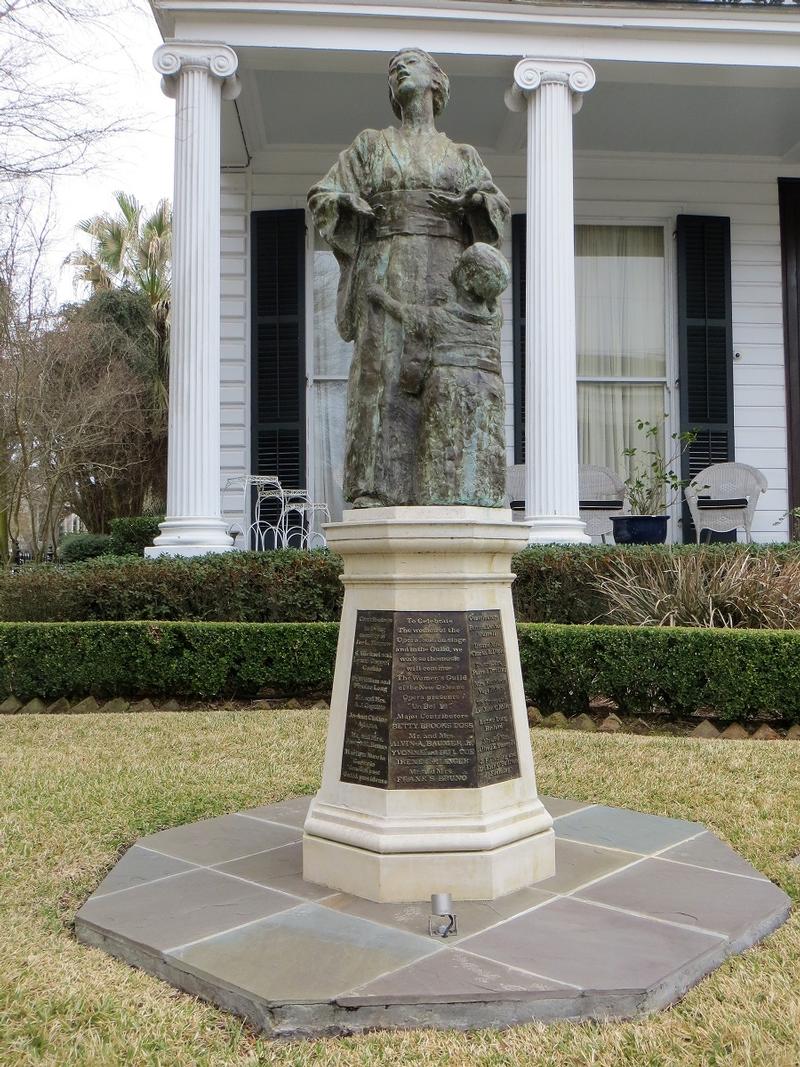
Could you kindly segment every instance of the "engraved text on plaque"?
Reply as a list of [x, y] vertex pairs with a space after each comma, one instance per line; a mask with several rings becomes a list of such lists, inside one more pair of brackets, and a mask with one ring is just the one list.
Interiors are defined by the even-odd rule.
[[342, 781], [394, 789], [480, 787], [520, 776], [500, 612], [494, 609], [465, 612], [424, 612], [360, 611], [357, 617], [341, 773]]

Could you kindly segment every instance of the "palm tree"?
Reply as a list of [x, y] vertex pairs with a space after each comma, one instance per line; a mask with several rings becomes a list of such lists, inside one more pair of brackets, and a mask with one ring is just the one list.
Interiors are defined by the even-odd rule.
[[90, 285], [93, 297], [108, 290], [126, 291], [144, 297], [150, 309], [153, 345], [140, 367], [140, 375], [147, 381], [150, 400], [151, 455], [153, 476], [151, 488], [153, 501], [163, 501], [166, 490], [166, 416], [168, 403], [172, 212], [169, 200], [161, 200], [151, 214], [146, 214], [141, 203], [131, 194], [120, 191], [114, 194], [117, 211], [103, 213], [79, 222], [78, 229], [92, 239], [89, 249], [77, 248], [65, 261], [76, 269], [76, 283], [83, 282]]
[[103, 213], [80, 222], [77, 227], [93, 240], [90, 250], [78, 249], [69, 256], [66, 262], [77, 269], [76, 282], [88, 283], [94, 292], [111, 289], [128, 289], [146, 296], [151, 309], [156, 350], [155, 375], [151, 384], [156, 405], [166, 411], [168, 400], [169, 320], [170, 308], [171, 207], [168, 200], [161, 200], [152, 214], [145, 216], [143, 206], [133, 195], [121, 191], [113, 194], [119, 211], [115, 213]]

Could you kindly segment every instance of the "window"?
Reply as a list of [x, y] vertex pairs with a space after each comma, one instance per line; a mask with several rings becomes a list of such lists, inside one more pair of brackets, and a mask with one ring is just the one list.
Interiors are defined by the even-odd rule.
[[627, 225], [578, 225], [575, 232], [576, 309], [579, 445], [580, 463], [607, 467], [626, 477], [630, 461], [624, 455], [625, 449], [645, 444], [635, 425], [640, 418], [657, 424], [668, 410], [665, 290], [664, 233], [663, 227]]

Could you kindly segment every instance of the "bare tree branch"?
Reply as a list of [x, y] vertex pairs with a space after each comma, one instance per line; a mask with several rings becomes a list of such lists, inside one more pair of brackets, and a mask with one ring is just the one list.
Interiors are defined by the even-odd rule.
[[0, 178], [12, 179], [81, 168], [90, 149], [106, 136], [123, 128], [121, 123], [103, 116], [102, 111], [79, 85], [74, 69], [86, 58], [75, 47], [74, 27], [103, 28], [113, 35], [111, 20], [120, 6], [95, 0], [0, 0], [0, 36], [5, 44], [0, 49]]

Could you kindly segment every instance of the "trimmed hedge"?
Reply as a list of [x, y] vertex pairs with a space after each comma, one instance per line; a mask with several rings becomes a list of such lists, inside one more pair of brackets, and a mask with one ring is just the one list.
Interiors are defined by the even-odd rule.
[[339, 617], [343, 590], [339, 580], [341, 561], [326, 550], [311, 551], [288, 550], [264, 553], [234, 552], [187, 559], [162, 557], [147, 559], [105, 557], [69, 567], [27, 565], [15, 573], [0, 575], [0, 619], [7, 621], [95, 621], [136, 620], [275, 622], [337, 621]]
[[[331, 689], [339, 626], [330, 623], [280, 624], [118, 622], [117, 623], [0, 623], [0, 692], [22, 699], [93, 696], [212, 698], [253, 696], [266, 689], [290, 695]], [[645, 713], [659, 708], [678, 718], [704, 708], [728, 720], [771, 714], [800, 722], [800, 632], [519, 624], [518, 629], [526, 694], [544, 711], [584, 711], [591, 697], [605, 696], [616, 700], [624, 713]]]
[[250, 697], [266, 689], [289, 693], [331, 689], [338, 633], [337, 624], [155, 623], [36, 623], [0, 624], [0, 692], [17, 694], [21, 699], [91, 696], [164, 697], [207, 699], [222, 697]]
[[[307, 552], [288, 550], [267, 553], [233, 552], [196, 559], [109, 557], [69, 566], [27, 565], [15, 573], [0, 574], [0, 619], [8, 621], [63, 621], [144, 619], [259, 622], [276, 621], [337, 621], [342, 606], [341, 559], [324, 549]], [[661, 561], [673, 553], [704, 553], [716, 558], [719, 554], [770, 552], [776, 559], [800, 553], [800, 545], [741, 546], [720, 544], [697, 549], [693, 546], [642, 546], [532, 547], [516, 555], [512, 564], [517, 577], [512, 587], [518, 619], [526, 622], [589, 623], [601, 619], [608, 606], [597, 583], [618, 558]], [[118, 520], [128, 524], [140, 520]]]
[[660, 710], [677, 719], [703, 708], [725, 720], [772, 715], [800, 723], [800, 631], [709, 629], [704, 628], [542, 625], [518, 625], [521, 659], [527, 697], [543, 711], [581, 712], [587, 709], [591, 697], [602, 696], [615, 700], [624, 714], [640, 714]]

